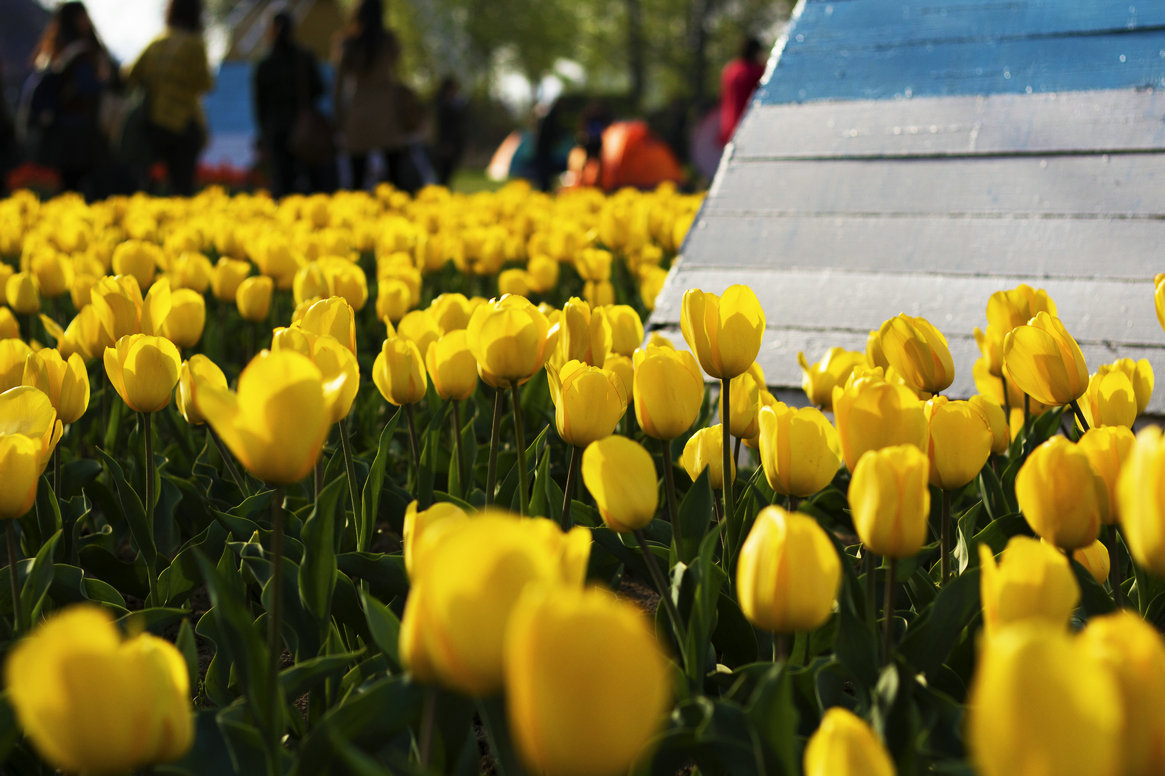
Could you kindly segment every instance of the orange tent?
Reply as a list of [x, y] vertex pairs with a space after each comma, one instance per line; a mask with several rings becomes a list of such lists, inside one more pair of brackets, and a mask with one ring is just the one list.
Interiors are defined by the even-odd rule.
[[568, 163], [568, 177], [572, 185], [599, 186], [608, 191], [624, 187], [651, 189], [667, 181], [681, 183], [684, 177], [682, 169], [670, 148], [651, 132], [644, 120], [614, 122], [604, 130], [601, 154], [601, 165], [587, 164], [585, 154], [579, 146], [572, 150]]

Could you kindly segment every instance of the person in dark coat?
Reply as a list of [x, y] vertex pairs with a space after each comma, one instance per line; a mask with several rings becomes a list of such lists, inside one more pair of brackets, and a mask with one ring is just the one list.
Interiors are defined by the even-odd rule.
[[435, 110], [436, 122], [433, 158], [437, 183], [447, 187], [464, 154], [467, 138], [467, 121], [468, 103], [460, 91], [460, 85], [454, 76], [447, 76], [442, 79], [435, 100]]
[[[329, 149], [321, 149], [321, 157], [313, 160], [296, 158], [290, 147], [291, 132], [301, 111], [315, 105], [324, 92], [324, 85], [315, 56], [294, 42], [294, 20], [290, 12], [284, 8], [273, 15], [268, 30], [269, 50], [256, 67], [253, 74], [254, 109], [259, 132], [259, 144], [270, 174], [270, 192], [276, 198], [299, 191], [324, 191], [334, 187], [334, 172], [335, 160]], [[333, 175], [327, 174], [330, 165]]]

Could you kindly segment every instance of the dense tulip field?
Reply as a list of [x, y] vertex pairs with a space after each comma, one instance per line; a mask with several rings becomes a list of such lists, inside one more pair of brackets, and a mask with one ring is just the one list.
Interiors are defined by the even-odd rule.
[[[542, 194], [517, 185], [468, 197], [432, 187], [411, 198], [392, 189], [280, 200], [208, 190], [189, 201], [136, 197], [95, 203], [17, 193], [0, 207], [0, 508], [8, 557], [0, 585], [0, 760], [3, 773], [310, 774], [958, 774], [1159, 774], [1165, 765], [1165, 436], [1152, 424], [1133, 434], [1154, 387], [1148, 361], [1087, 365], [1048, 294], [1022, 285], [990, 296], [976, 364], [953, 364], [944, 335], [926, 320], [899, 313], [870, 334], [867, 351], [802, 355], [805, 399], [790, 406], [771, 395], [756, 361], [766, 318], [750, 288], [684, 294], [681, 343], [645, 333], [643, 323], [701, 199], [674, 191]], [[973, 369], [979, 396], [945, 397], [956, 369]], [[1156, 279], [1156, 309], [1165, 327], [1165, 274]]]

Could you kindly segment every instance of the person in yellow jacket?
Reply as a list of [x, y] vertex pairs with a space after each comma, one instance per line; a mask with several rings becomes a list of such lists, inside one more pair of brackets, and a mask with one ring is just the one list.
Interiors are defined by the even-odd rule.
[[153, 160], [165, 164], [174, 194], [185, 196], [193, 194], [197, 159], [207, 140], [207, 127], [200, 97], [214, 86], [202, 33], [202, 0], [170, 0], [166, 13], [166, 29], [150, 43], [130, 69], [127, 79], [131, 86], [138, 86], [145, 91], [147, 128]]

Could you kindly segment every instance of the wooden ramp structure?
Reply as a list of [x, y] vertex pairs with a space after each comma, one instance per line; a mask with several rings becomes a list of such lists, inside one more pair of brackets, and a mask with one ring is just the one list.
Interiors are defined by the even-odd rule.
[[[735, 282], [751, 285], [765, 309], [768, 327], [758, 360], [781, 397], [796, 401], [801, 381], [797, 352], [816, 362], [832, 345], [863, 351], [869, 331], [899, 312], [924, 316], [946, 334], [957, 369], [951, 397], [975, 394], [971, 368], [979, 353], [971, 332], [986, 325], [985, 307], [990, 293], [1025, 283], [1049, 291], [1067, 328], [1079, 340], [1090, 370], [1119, 357], [1148, 358], [1165, 385], [1165, 334], [1155, 316], [1152, 278], [1165, 270], [1165, 1], [1144, 0], [800, 0], [736, 135], [726, 149], [712, 185], [648, 325], [682, 343], [679, 327], [682, 291], [694, 287], [718, 293]], [[1148, 412], [1165, 415], [1165, 388], [1157, 388]]]

